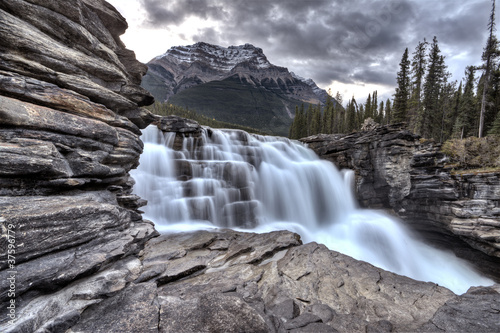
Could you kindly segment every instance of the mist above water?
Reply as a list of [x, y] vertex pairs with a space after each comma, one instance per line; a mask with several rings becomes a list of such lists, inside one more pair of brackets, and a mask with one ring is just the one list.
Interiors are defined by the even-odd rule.
[[140, 166], [131, 173], [136, 182], [134, 192], [149, 202], [144, 208], [144, 217], [153, 221], [160, 232], [173, 232], [215, 228], [231, 228], [249, 232], [267, 232], [275, 230], [289, 230], [300, 234], [304, 243], [313, 241], [324, 244], [331, 249], [370, 263], [381, 268], [422, 281], [431, 281], [448, 288], [458, 294], [465, 293], [470, 286], [491, 285], [492, 281], [476, 273], [469, 264], [450, 253], [435, 249], [415, 239], [407, 229], [396, 220], [378, 211], [357, 208], [352, 189], [353, 171], [339, 172], [332, 163], [319, 159], [315, 153], [301, 144], [284, 138], [259, 136], [236, 130], [217, 130], [204, 128], [201, 138], [184, 138], [181, 151], [172, 150], [176, 134], [171, 132], [164, 133], [152, 125], [143, 131], [144, 151], [140, 159]]

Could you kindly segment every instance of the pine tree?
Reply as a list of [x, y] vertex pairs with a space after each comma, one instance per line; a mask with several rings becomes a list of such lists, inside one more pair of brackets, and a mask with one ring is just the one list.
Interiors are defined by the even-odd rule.
[[410, 67], [410, 62], [408, 56], [408, 48], [406, 48], [402, 57], [400, 64], [400, 70], [397, 74], [397, 86], [394, 100], [393, 113], [393, 122], [402, 122], [407, 121], [408, 107], [409, 98], [410, 90], [410, 79], [409, 75]]
[[313, 116], [313, 108], [311, 104], [309, 104], [308, 108], [305, 115], [306, 121], [306, 136], [308, 136], [312, 135], [311, 131], [311, 127]]
[[365, 105], [363, 112], [361, 110], [362, 117], [363, 115], [363, 120], [367, 118], [373, 118], [372, 109], [372, 101], [371, 94], [369, 94], [366, 102]]
[[424, 38], [424, 41], [418, 44], [413, 54], [411, 73], [411, 95], [409, 105], [408, 115], [409, 129], [418, 133], [420, 132], [419, 124], [421, 123], [419, 117], [422, 113], [422, 91], [427, 63], [426, 55], [428, 42]]
[[492, 8], [488, 25], [489, 35], [487, 41], [487, 43], [482, 55], [484, 75], [483, 90], [482, 92], [481, 105], [479, 126], [478, 135], [480, 139], [483, 136], [484, 124], [486, 110], [487, 98], [487, 94], [490, 81], [490, 74], [495, 60], [498, 56], [499, 53], [498, 48], [498, 40], [494, 34], [495, 30], [495, 0], [492, 0]]
[[423, 108], [419, 117], [420, 123], [421, 135], [426, 138], [434, 138], [439, 141], [440, 135], [440, 128], [442, 111], [439, 107], [439, 99], [441, 91], [446, 81], [448, 75], [446, 71], [446, 67], [444, 63], [444, 58], [441, 54], [438, 44], [437, 37], [434, 37], [431, 47], [429, 55], [428, 69], [424, 86], [424, 91]]
[[499, 109], [500, 111], [500, 64], [495, 66], [492, 70], [490, 74], [490, 81], [488, 95], [487, 99], [488, 101], [486, 108], [484, 119], [484, 125], [483, 132], [489, 133], [490, 130], [494, 123]]
[[455, 91], [453, 99], [452, 113], [450, 119], [450, 127], [448, 135], [448, 138], [456, 138], [459, 136], [458, 135], [455, 131], [455, 125], [457, 122], [461, 100], [462, 98], [462, 81], [460, 81], [458, 89]]
[[440, 96], [440, 103], [439, 101], [441, 112], [441, 127], [439, 133], [439, 142], [443, 142], [451, 137], [453, 128], [455, 121], [454, 114], [456, 87], [456, 81], [444, 84]]
[[343, 103], [343, 98], [339, 91], [338, 93], [337, 91], [335, 98], [336, 103], [335, 104], [333, 112], [333, 124], [332, 133], [344, 133], [345, 129], [345, 110], [342, 105]]
[[385, 104], [384, 122], [386, 124], [390, 124], [392, 121], [392, 111], [391, 100], [389, 99], [388, 98]]
[[312, 117], [310, 127], [310, 135], [315, 135], [320, 133], [321, 131], [321, 107], [319, 103], [313, 110], [312, 113]]
[[[361, 104], [360, 104], [358, 109], [357, 111], [356, 120], [356, 124], [361, 121], [362, 122], [367, 118], [366, 115], [365, 105]], [[371, 106], [371, 103], [370, 104]]]
[[496, 119], [493, 123], [488, 133], [490, 135], [500, 135], [500, 111], [499, 111], [496, 117]]
[[328, 90], [327, 98], [324, 110], [323, 116], [322, 129], [322, 133], [329, 134], [331, 134], [333, 130], [334, 114], [334, 104], [333, 100], [331, 96], [331, 89]]
[[375, 119], [379, 116], [377, 116], [378, 112], [377, 108], [378, 106], [378, 92], [376, 91], [374, 91], [372, 95], [372, 101], [371, 105], [372, 109], [371, 114], [372, 119], [376, 120]]
[[380, 103], [379, 110], [375, 119], [376, 122], [379, 123], [383, 123], [384, 115], [384, 103], [382, 100]]
[[349, 133], [353, 131], [357, 128], [357, 121], [358, 123], [357, 116], [358, 118], [357, 109], [357, 104], [355, 100], [354, 95], [351, 100], [349, 102], [347, 106], [346, 115], [346, 120], [345, 133]]
[[458, 113], [453, 132], [454, 134], [453, 136], [457, 138], [463, 138], [474, 135], [475, 131], [474, 124], [475, 113], [476, 107], [476, 98], [474, 94], [474, 82], [475, 78], [474, 67], [468, 66], [465, 72], [466, 77], [466, 81], [464, 89], [463, 94], [460, 100], [460, 104], [458, 109]]

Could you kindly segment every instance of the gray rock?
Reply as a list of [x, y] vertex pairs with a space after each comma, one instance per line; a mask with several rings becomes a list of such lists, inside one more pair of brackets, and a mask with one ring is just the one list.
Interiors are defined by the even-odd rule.
[[157, 289], [155, 283], [146, 283], [142, 284], [132, 285], [112, 297], [90, 306], [83, 312], [77, 324], [72, 326], [67, 332], [100, 332], [104, 333], [109, 332], [158, 332], [159, 322], [158, 314], [160, 307], [157, 297]]
[[291, 299], [287, 299], [273, 307], [271, 311], [274, 315], [281, 319], [285, 321], [291, 320], [297, 317], [300, 313], [300, 309], [296, 302], [295, 301]]
[[302, 327], [289, 330], [290, 333], [337, 333], [338, 331], [330, 326], [327, 325], [322, 323], [312, 323]]
[[230, 295], [218, 294], [204, 294], [200, 296], [184, 299], [168, 296], [159, 297], [161, 306], [159, 332], [177, 332], [181, 333], [204, 332], [260, 332], [265, 333], [274, 331], [274, 327], [270, 326], [262, 313], [251, 306], [239, 297]]
[[[156, 118], [139, 107], [153, 102], [152, 96], [138, 85], [148, 68], [136, 60], [133, 52], [126, 50], [119, 37], [127, 27], [125, 20], [112, 6], [103, 1], [81, 1], [6, 0], [0, 3], [0, 37], [2, 44], [0, 61], [0, 223], [15, 232], [15, 267], [10, 267], [5, 257], [0, 260], [2, 331], [6, 328], [5, 303], [9, 301], [6, 287], [11, 270], [16, 269], [16, 295], [18, 319], [10, 331], [39, 332], [65, 331], [85, 319], [80, 315], [89, 305], [98, 303], [122, 289], [130, 282], [128, 271], [119, 264], [135, 262], [135, 268], [140, 266], [137, 257], [146, 241], [157, 234], [151, 222], [143, 221], [138, 209], [145, 201], [131, 194], [132, 186], [128, 172], [137, 165], [143, 147], [139, 127], [144, 127]], [[7, 237], [1, 237], [0, 246], [7, 248]], [[139, 278], [139, 271], [134, 271], [132, 280]]]
[[290, 329], [302, 328], [308, 326], [309, 324], [322, 322], [321, 318], [311, 313], [307, 313], [302, 314], [299, 316], [288, 321], [284, 324], [285, 329], [292, 330]]
[[481, 288], [472, 288], [467, 293], [449, 300], [440, 308], [430, 321], [417, 330], [420, 332], [433, 332], [437, 331], [454, 332], [466, 331], [471, 332], [496, 332], [500, 331], [500, 322], [499, 318], [500, 312], [500, 295], [494, 288], [486, 287]]

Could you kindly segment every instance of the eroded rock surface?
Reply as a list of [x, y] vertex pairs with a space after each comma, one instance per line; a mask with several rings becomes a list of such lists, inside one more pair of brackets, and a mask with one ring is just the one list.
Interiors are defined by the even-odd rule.
[[460, 313], [461, 327], [466, 329], [480, 327], [494, 331], [500, 328], [495, 316], [498, 312], [498, 286], [490, 288], [476, 288], [461, 296], [456, 296], [449, 290], [431, 283], [421, 282], [385, 271], [313, 243], [302, 245], [298, 235], [287, 231], [257, 234], [213, 229], [215, 230], [164, 235], [150, 240], [138, 258], [128, 257], [91, 276], [80, 279], [50, 295], [42, 295], [28, 302], [20, 312], [20, 319], [17, 326], [7, 332], [31, 332], [37, 329], [73, 332], [299, 332], [377, 332], [437, 331], [453, 332], [458, 324], [452, 322], [454, 313]]
[[363, 131], [346, 135], [319, 135], [301, 139], [321, 157], [331, 161], [340, 168], [348, 168], [355, 171], [357, 196], [362, 206], [371, 208], [388, 209], [434, 244], [451, 249], [458, 255], [470, 260], [491, 277], [500, 281], [500, 173], [482, 173], [454, 175], [445, 167], [446, 157], [439, 151], [440, 145], [421, 139], [416, 135], [404, 129], [402, 124], [379, 126], [367, 131]]
[[[115, 9], [104, 1], [75, 0], [71, 1], [8, 0], [0, 2], [0, 136], [0, 248], [12, 250], [11, 257], [0, 257], [0, 331], [9, 325], [7, 304], [15, 300], [17, 320], [13, 331], [62, 331], [76, 322], [84, 309], [101, 297], [105, 298], [126, 286], [126, 267], [139, 261], [136, 256], [148, 239], [157, 234], [152, 223], [143, 220], [139, 209], [146, 202], [131, 193], [133, 182], [128, 172], [137, 165], [144, 146], [139, 138], [142, 129], [156, 118], [140, 107], [154, 102], [152, 96], [139, 86], [147, 67], [136, 60], [133, 52], [125, 49], [119, 37], [127, 27], [125, 20]], [[65, 291], [75, 281], [87, 286], [87, 291], [81, 290], [77, 294]], [[14, 279], [15, 292], [9, 296]]]

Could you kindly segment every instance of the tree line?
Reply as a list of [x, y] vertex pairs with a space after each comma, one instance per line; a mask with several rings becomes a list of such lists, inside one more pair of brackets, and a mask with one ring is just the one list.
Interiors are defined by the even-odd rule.
[[196, 121], [201, 125], [208, 126], [212, 128], [226, 128], [237, 129], [245, 131], [251, 133], [262, 135], [269, 135], [269, 133], [251, 127], [225, 122], [219, 121], [214, 119], [198, 113], [194, 110], [190, 110], [186, 108], [171, 104], [172, 103], [154, 101], [156, 102], [152, 105], [145, 107], [150, 111], [155, 114], [162, 116], [176, 115], [177, 116], [190, 119]]
[[342, 108], [342, 97], [338, 92], [334, 100], [330, 98], [324, 106], [310, 106], [305, 112], [303, 105], [296, 109], [296, 115], [290, 130], [290, 138], [294, 139], [320, 133], [348, 133], [360, 129], [365, 119], [370, 118], [381, 124], [387, 124], [403, 122], [407, 123], [408, 129], [426, 138], [442, 142], [452, 138], [481, 137], [489, 134], [500, 135], [500, 48], [495, 33], [495, 0], [493, 0], [491, 13], [489, 18], [487, 43], [483, 51], [481, 66], [468, 66], [465, 70], [464, 79], [459, 82], [450, 81], [450, 76], [436, 36], [430, 44], [426, 39], [418, 43], [411, 56], [407, 47], [403, 53], [396, 78], [397, 84], [393, 100], [377, 103], [377, 91], [370, 94], [364, 104], [358, 103], [354, 97], [348, 101], [346, 107]]
[[326, 134], [349, 133], [358, 130], [367, 118], [371, 118], [377, 122], [383, 124], [387, 124], [391, 123], [392, 107], [391, 99], [378, 103], [377, 90], [373, 94], [369, 94], [365, 104], [358, 104], [354, 97], [348, 101], [345, 109], [342, 105], [342, 96], [338, 91], [334, 99], [330, 97], [331, 93], [329, 92], [326, 103], [323, 107], [319, 104], [315, 106], [309, 104], [306, 111], [303, 104], [295, 109], [295, 117], [290, 129], [289, 137], [293, 139], [298, 139], [304, 137], [321, 133]]

